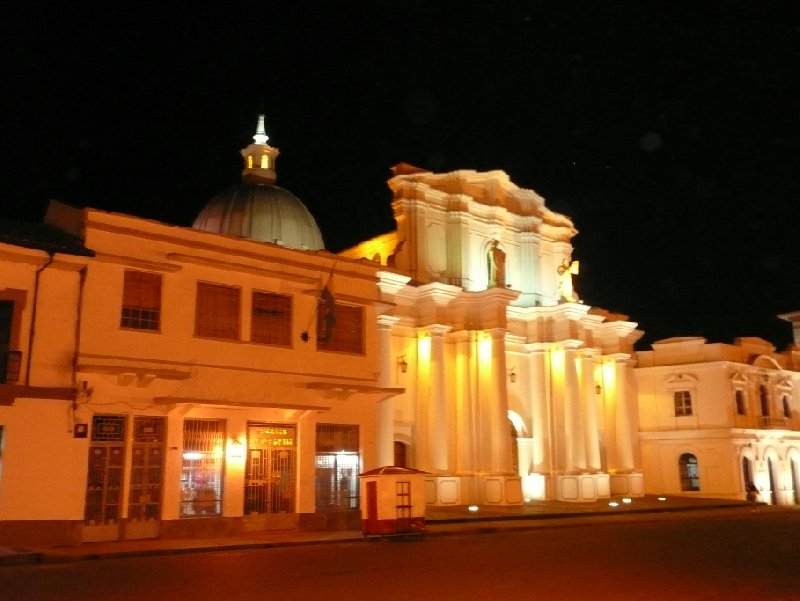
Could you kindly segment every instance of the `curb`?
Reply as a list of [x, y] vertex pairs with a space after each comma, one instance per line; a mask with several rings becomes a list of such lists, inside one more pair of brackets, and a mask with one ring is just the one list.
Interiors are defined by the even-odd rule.
[[[545, 527], [567, 527], [580, 519], [589, 520], [635, 515], [639, 516], [671, 513], [725, 509], [750, 510], [754, 509], [753, 505], [722, 503], [699, 506], [663, 507], [649, 508], [633, 508], [620, 511], [589, 512], [585, 513], [563, 512], [530, 515], [482, 516], [444, 518], [428, 522], [425, 533], [410, 535], [401, 534], [389, 536], [367, 536], [359, 531], [352, 531], [352, 535], [345, 535], [327, 538], [312, 538], [301, 540], [237, 542], [191, 546], [167, 546], [156, 548], [111, 550], [76, 552], [40, 551], [18, 548], [0, 548], [0, 567], [39, 564], [50, 564], [169, 555], [184, 555], [201, 553], [308, 546], [338, 543], [369, 542], [388, 540], [408, 540], [418, 538], [498, 533], [507, 530], [522, 531], [538, 529]], [[559, 520], [564, 520], [563, 524], [554, 524]]]

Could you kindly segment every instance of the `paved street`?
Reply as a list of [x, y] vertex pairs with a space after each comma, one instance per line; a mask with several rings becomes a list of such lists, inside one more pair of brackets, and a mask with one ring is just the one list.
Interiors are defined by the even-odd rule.
[[543, 522], [531, 529], [516, 523], [498, 531], [458, 533], [454, 531], [420, 540], [363, 540], [317, 545], [253, 550], [227, 551], [5, 567], [0, 568], [0, 597], [5, 601], [169, 599], [314, 599], [358, 601], [364, 599], [408, 600], [490, 599], [607, 600], [707, 600], [800, 599], [800, 510], [764, 507], [649, 516], [620, 516], [553, 523]]

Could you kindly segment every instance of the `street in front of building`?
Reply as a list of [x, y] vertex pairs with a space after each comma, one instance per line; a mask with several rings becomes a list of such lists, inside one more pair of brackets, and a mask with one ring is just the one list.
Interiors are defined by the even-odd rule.
[[413, 600], [483, 599], [614, 600], [701, 600], [799, 599], [800, 595], [800, 511], [786, 507], [758, 507], [656, 515], [594, 517], [578, 520], [507, 523], [504, 527], [420, 538], [369, 539], [353, 542], [241, 551], [229, 551], [115, 559], [0, 568], [0, 589], [4, 601], [171, 599], [314, 599], [358, 601], [362, 599]]

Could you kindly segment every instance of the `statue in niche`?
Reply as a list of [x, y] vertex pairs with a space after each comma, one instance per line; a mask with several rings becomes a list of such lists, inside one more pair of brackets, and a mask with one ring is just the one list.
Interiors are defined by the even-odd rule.
[[490, 249], [488, 258], [489, 274], [489, 284], [494, 286], [505, 287], [505, 276], [506, 254], [499, 246], [495, 239]]
[[574, 291], [573, 282], [573, 275], [579, 274], [579, 261], [571, 261], [568, 259], [564, 259], [561, 265], [556, 269], [559, 277], [559, 291], [561, 299], [566, 302], [578, 302], [578, 298]]

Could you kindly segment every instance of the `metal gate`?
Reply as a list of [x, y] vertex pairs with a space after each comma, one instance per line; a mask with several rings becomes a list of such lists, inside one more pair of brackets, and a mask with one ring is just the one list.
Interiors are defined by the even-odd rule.
[[125, 417], [114, 415], [97, 415], [93, 418], [91, 443], [89, 450], [84, 526], [82, 530], [82, 540], [86, 542], [113, 540], [119, 539], [119, 526], [125, 453]]
[[135, 417], [133, 441], [131, 453], [131, 464], [127, 519], [124, 535], [125, 539], [153, 538], [158, 537], [161, 515], [161, 505], [163, 481], [165, 419], [161, 417]]
[[245, 486], [244, 514], [294, 513], [295, 481], [295, 426], [282, 424], [248, 424], [248, 443]]

